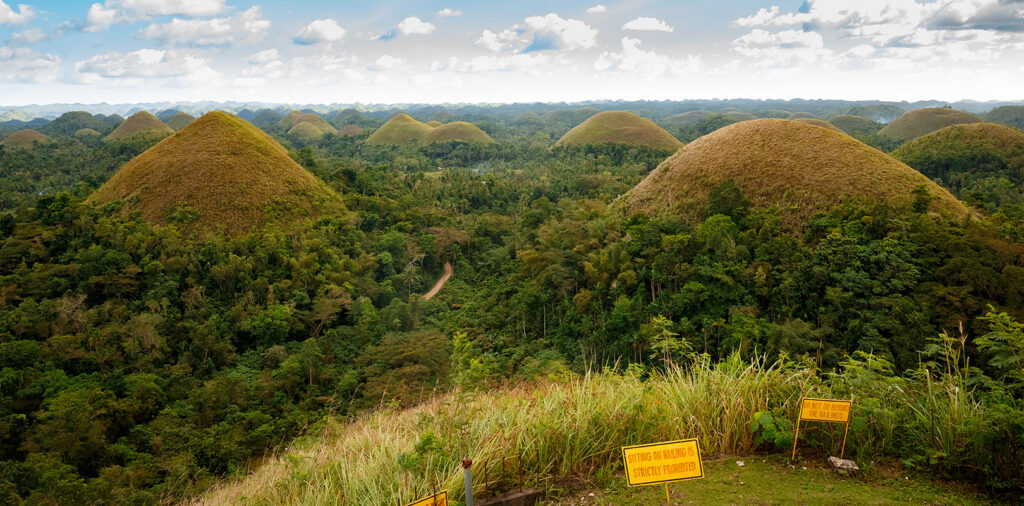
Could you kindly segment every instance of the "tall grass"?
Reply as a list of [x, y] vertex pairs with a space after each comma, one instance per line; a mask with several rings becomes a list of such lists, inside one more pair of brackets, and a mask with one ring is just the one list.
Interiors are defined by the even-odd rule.
[[[518, 484], [545, 487], [569, 478], [587, 480], [619, 470], [621, 459], [620, 446], [698, 436], [705, 456], [751, 452], [756, 449], [750, 423], [756, 412], [771, 412], [779, 419], [794, 420], [803, 396], [853, 398], [855, 408], [847, 454], [867, 456], [882, 453], [900, 454], [910, 447], [953, 456], [949, 462], [957, 466], [970, 465], [968, 429], [984, 408], [969, 391], [947, 382], [891, 376], [891, 366], [868, 355], [848, 361], [846, 374], [823, 380], [811, 366], [789, 362], [744, 361], [735, 356], [714, 365], [705, 359], [646, 378], [638, 374], [605, 372], [566, 377], [560, 381], [510, 387], [484, 393], [452, 392], [405, 411], [389, 409], [370, 414], [349, 423], [329, 422], [320, 438], [278, 456], [248, 476], [225, 483], [191, 502], [195, 504], [326, 504], [395, 505], [444, 489], [456, 500], [462, 497], [462, 472], [458, 462], [465, 456], [473, 459], [475, 494], [479, 497], [507, 490]], [[831, 438], [826, 444], [837, 444], [844, 427], [820, 430], [817, 437]]]

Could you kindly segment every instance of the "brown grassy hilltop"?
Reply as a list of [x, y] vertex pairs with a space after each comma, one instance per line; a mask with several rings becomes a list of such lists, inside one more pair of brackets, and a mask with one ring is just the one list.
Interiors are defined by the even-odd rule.
[[556, 142], [555, 146], [580, 145], [597, 145], [611, 143], [653, 147], [660, 149], [675, 150], [683, 144], [669, 133], [649, 120], [632, 113], [624, 111], [607, 111], [595, 114], [572, 129]]
[[182, 112], [178, 112], [166, 121], [167, 126], [175, 131], [179, 131], [196, 119], [195, 117], [189, 114]]
[[947, 191], [903, 163], [844, 134], [794, 121], [777, 119], [762, 119], [739, 123], [723, 128], [690, 143], [664, 162], [618, 202], [630, 213], [679, 213], [694, 222], [705, 216], [710, 188], [732, 179], [755, 206], [776, 208], [785, 227], [800, 230], [810, 215], [830, 208], [844, 201], [886, 202], [899, 207], [908, 206], [912, 200], [911, 190], [923, 184], [939, 199], [932, 203], [932, 211], [949, 218], [962, 219], [969, 214], [968, 210]]
[[909, 111], [894, 120], [878, 132], [879, 134], [896, 139], [907, 141], [926, 135], [945, 127], [957, 124], [979, 123], [984, 121], [977, 116], [968, 112], [949, 108], [923, 108]]
[[798, 118], [793, 120], [799, 122], [811, 125], [817, 126], [841, 133], [846, 133], [832, 124], [822, 120], [813, 118]]
[[0, 145], [9, 148], [31, 148], [35, 142], [48, 142], [51, 138], [33, 129], [24, 129], [13, 133], [0, 141]]
[[198, 212], [198, 219], [188, 222], [190, 227], [206, 231], [219, 231], [232, 235], [243, 233], [263, 223], [341, 211], [342, 206], [336, 194], [321, 181], [292, 160], [285, 149], [271, 137], [243, 119], [221, 112], [210, 112], [125, 164], [112, 178], [88, 199], [99, 205], [122, 200], [125, 212], [138, 211], [145, 220], [158, 224], [175, 221], [174, 214], [181, 214], [181, 205]]
[[874, 133], [879, 131], [882, 127], [882, 125], [868, 118], [860, 116], [845, 114], [832, 116], [828, 121], [829, 123], [848, 134], [859, 133]]
[[315, 127], [323, 133], [335, 133], [336, 129], [328, 122], [317, 114], [311, 113], [303, 113], [299, 111], [292, 111], [279, 121], [286, 130], [290, 130], [299, 124], [305, 122]]
[[471, 123], [461, 122], [454, 122], [435, 127], [418, 121], [405, 113], [399, 113], [369, 136], [365, 142], [372, 144], [404, 145], [417, 144], [429, 144], [435, 142], [457, 141], [475, 143], [490, 143], [494, 142], [487, 134]]
[[364, 129], [356, 125], [349, 124], [344, 126], [337, 131], [338, 136], [355, 136], [359, 135], [363, 133]]
[[137, 136], [150, 136], [156, 138], [167, 136], [174, 132], [172, 129], [150, 113], [145, 111], [140, 111], [127, 119], [123, 122], [113, 131], [103, 139], [107, 141], [113, 141], [122, 140]]
[[325, 133], [324, 131], [311, 123], [305, 121], [301, 121], [293, 126], [287, 133], [287, 134], [295, 137], [305, 142], [311, 142], [320, 139]]

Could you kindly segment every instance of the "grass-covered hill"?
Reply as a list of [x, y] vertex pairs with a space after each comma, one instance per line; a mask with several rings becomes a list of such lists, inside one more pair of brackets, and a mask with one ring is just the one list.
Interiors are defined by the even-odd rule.
[[178, 112], [165, 121], [168, 127], [175, 131], [179, 131], [196, 119], [195, 117], [187, 113], [182, 112]]
[[840, 114], [830, 118], [828, 122], [843, 131], [849, 134], [860, 133], [876, 133], [884, 126], [866, 117], [847, 114]]
[[1024, 106], [1001, 106], [995, 108], [984, 116], [987, 121], [1001, 124], [1024, 130]]
[[89, 113], [84, 111], [72, 111], [63, 114], [59, 117], [39, 128], [40, 132], [52, 137], [69, 137], [73, 135], [78, 131], [84, 129], [91, 129], [100, 132], [109, 132], [110, 126], [108, 122]]
[[663, 124], [676, 127], [684, 126], [700, 122], [715, 114], [710, 111], [704, 110], [695, 110], [667, 117], [660, 122]]
[[958, 124], [979, 123], [982, 119], [971, 113], [955, 109], [942, 107], [943, 108], [926, 108], [909, 111], [894, 120], [878, 132], [881, 135], [895, 139], [906, 141], [912, 140], [945, 127]]
[[652, 122], [635, 114], [624, 111], [609, 111], [596, 114], [572, 129], [556, 142], [556, 146], [618, 144], [654, 147], [652, 148], [671, 150], [680, 147], [682, 143], [666, 131]]
[[119, 125], [109, 134], [103, 139], [107, 141], [116, 141], [128, 139], [134, 137], [146, 137], [159, 138], [175, 133], [172, 129], [149, 112], [144, 111], [140, 111], [127, 119]]
[[296, 124], [290, 129], [288, 130], [287, 134], [296, 138], [304, 142], [311, 142], [321, 138], [325, 133], [324, 131], [311, 123], [303, 121]]
[[697, 221], [706, 214], [710, 191], [716, 185], [732, 180], [755, 206], [776, 208], [785, 226], [799, 228], [811, 214], [826, 210], [844, 201], [885, 202], [897, 207], [909, 207], [914, 200], [913, 190], [923, 184], [935, 199], [930, 208], [943, 216], [960, 219], [968, 215], [968, 209], [947, 191], [903, 163], [844, 134], [790, 120], [764, 119], [743, 122], [723, 128], [690, 143], [663, 163], [621, 199], [629, 212], [682, 214], [688, 221]]
[[79, 139], [86, 138], [98, 137], [102, 135], [101, 133], [93, 129], [88, 128], [84, 128], [75, 132], [74, 136]]
[[33, 129], [23, 129], [11, 134], [0, 141], [0, 145], [9, 148], [31, 148], [37, 142], [46, 142], [50, 140], [49, 137]]
[[972, 180], [981, 177], [1004, 177], [1019, 186], [1024, 180], [1024, 132], [1008, 126], [992, 123], [974, 123], [947, 127], [907, 143], [894, 152], [893, 156], [927, 176], [958, 192]]
[[210, 112], [130, 161], [89, 198], [98, 205], [121, 201], [126, 212], [137, 211], [148, 221], [159, 224], [174, 222], [190, 228], [220, 231], [233, 235], [247, 231], [261, 223], [300, 216], [311, 216], [340, 210], [337, 195], [313, 175], [292, 160], [285, 149], [265, 133], [238, 117], [221, 112]]
[[490, 143], [494, 141], [487, 134], [474, 125], [466, 122], [454, 122], [435, 127], [418, 121], [405, 113], [399, 113], [375, 131], [367, 138], [366, 142], [372, 144], [401, 145], [423, 145], [438, 142], [457, 141], [471, 143]]
[[748, 121], [758, 119], [754, 114], [742, 112], [730, 112], [725, 114], [726, 117], [733, 121], [737, 122]]
[[845, 133], [844, 131], [832, 124], [828, 122], [819, 119], [813, 118], [798, 118], [792, 121], [795, 121], [821, 127], [838, 132]]
[[443, 125], [442, 121], [432, 120], [424, 123], [428, 126], [435, 128]]
[[877, 122], [884, 123], [888, 123], [894, 120], [906, 112], [905, 110], [890, 104], [874, 104], [870, 105], [859, 105], [846, 108], [840, 111], [840, 114], [852, 115], [865, 117]]
[[794, 113], [787, 118], [788, 119], [794, 120], [804, 118], [813, 118], [817, 117], [813, 114], [805, 112], [796, 112], [798, 113]]
[[585, 107], [576, 109], [560, 109], [546, 113], [541, 117], [545, 123], [551, 125], [576, 125], [601, 111], [592, 107]]
[[322, 132], [320, 133], [333, 133], [337, 131], [331, 124], [318, 115], [313, 113], [305, 113], [298, 111], [290, 111], [280, 122], [283, 128], [290, 130], [300, 123], [308, 123]]
[[790, 111], [779, 109], [770, 109], [766, 110], [757, 111], [752, 114], [758, 118], [769, 118], [788, 119], [794, 114]]
[[347, 124], [340, 128], [337, 132], [339, 136], [355, 136], [359, 135], [363, 133], [364, 129], [357, 125], [351, 124]]

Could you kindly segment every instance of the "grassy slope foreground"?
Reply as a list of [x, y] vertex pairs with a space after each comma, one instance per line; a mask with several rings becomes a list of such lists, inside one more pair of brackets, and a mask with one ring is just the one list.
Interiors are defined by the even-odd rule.
[[[906, 447], [927, 451], [944, 451], [947, 470], [966, 461], [973, 436], [969, 424], [990, 415], [969, 390], [965, 390], [958, 371], [916, 379], [887, 377], [887, 364], [864, 353], [847, 363], [846, 373], [825, 384], [811, 367], [794, 364], [747, 364], [736, 356], [714, 365], [698, 358], [687, 370], [677, 369], [644, 381], [635, 375], [606, 373], [474, 394], [457, 393], [441, 396], [406, 411], [385, 409], [350, 423], [328, 423], [321, 437], [300, 444], [235, 482], [222, 485], [195, 500], [194, 504], [331, 504], [391, 505], [405, 503], [429, 489], [447, 489], [454, 500], [461, 498], [462, 473], [456, 464], [465, 455], [475, 461], [474, 495], [481, 497], [513, 488], [516, 482], [554, 490], [571, 483], [608, 481], [621, 470], [621, 445], [699, 437], [705, 460], [720, 455], [747, 454], [762, 446], [787, 449], [792, 442], [792, 425], [801, 396], [857, 399], [846, 452], [869, 469], [874, 459]], [[801, 431], [801, 443], [809, 455], [811, 445], [838, 446], [843, 427], [823, 425]], [[732, 472], [718, 473], [711, 468], [708, 480], [731, 479]], [[502, 470], [501, 459], [511, 459]]]
[[127, 209], [139, 211], [144, 219], [162, 225], [174, 220], [172, 215], [183, 205], [198, 211], [197, 223], [202, 229], [222, 230], [235, 235], [260, 223], [293, 214], [313, 215], [338, 209], [340, 205], [333, 191], [290, 158], [286, 150], [269, 136], [241, 118], [220, 112], [210, 112], [198, 119], [182, 130], [141, 154], [123, 167], [102, 187], [90, 197], [91, 201], [102, 204], [124, 200]]
[[924, 184], [930, 194], [939, 197], [931, 206], [942, 215], [959, 219], [967, 215], [968, 210], [947, 191], [906, 165], [844, 134], [790, 120], [763, 119], [743, 122], [720, 129], [685, 146], [656, 169], [623, 198], [628, 211], [649, 213], [678, 212], [692, 221], [705, 211], [711, 187], [732, 179], [756, 206], [777, 208], [784, 224], [791, 226], [806, 223], [806, 218], [816, 212], [828, 209], [845, 200], [873, 201], [883, 200], [897, 207], [909, 206], [914, 188]]

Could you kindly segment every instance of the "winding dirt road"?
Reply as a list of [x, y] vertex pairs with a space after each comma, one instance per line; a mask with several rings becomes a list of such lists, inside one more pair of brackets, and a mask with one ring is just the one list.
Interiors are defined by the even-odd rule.
[[446, 261], [443, 266], [445, 271], [442, 275], [428, 292], [422, 296], [422, 300], [429, 300], [437, 294], [451, 277], [453, 273], [453, 268], [450, 262]]

